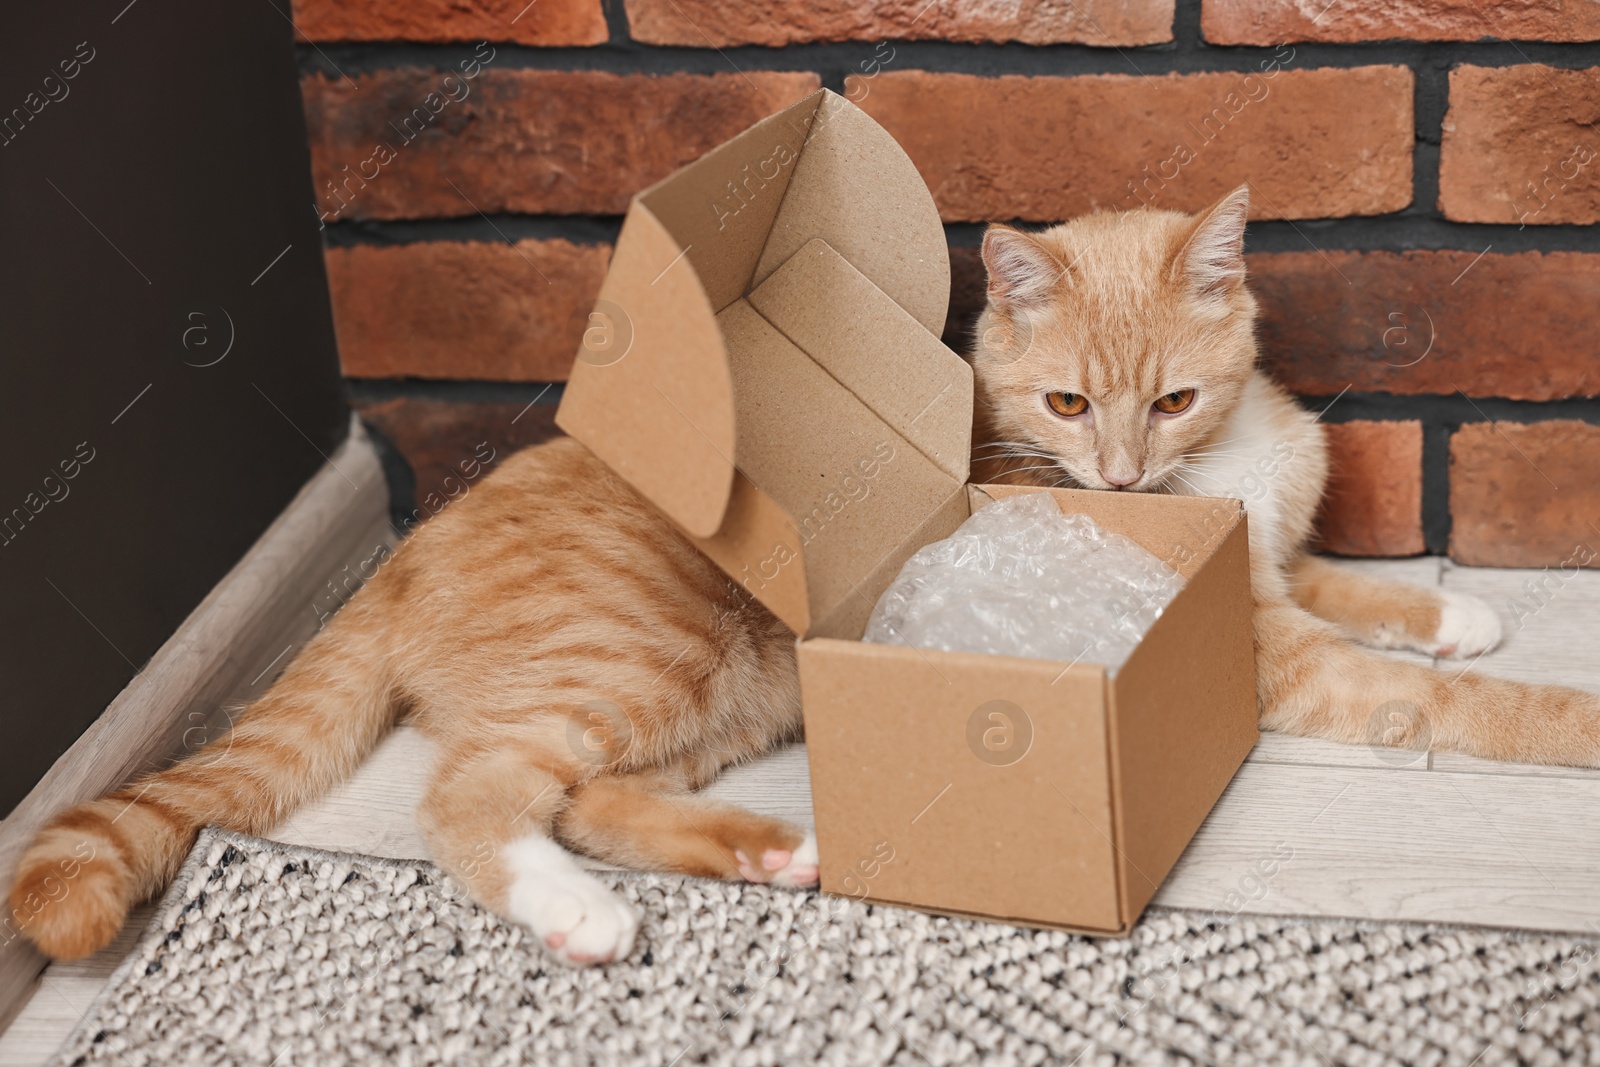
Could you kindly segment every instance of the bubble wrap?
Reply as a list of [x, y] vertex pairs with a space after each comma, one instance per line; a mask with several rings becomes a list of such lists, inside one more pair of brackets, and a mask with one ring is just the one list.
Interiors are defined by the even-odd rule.
[[1063, 515], [1049, 495], [1030, 492], [991, 503], [966, 520], [952, 536], [924, 547], [909, 560], [875, 607], [863, 639], [870, 642], [1106, 665], [1112, 672], [1122, 664], [1184, 583], [1178, 573], [1129, 538], [1105, 530], [1085, 515]]

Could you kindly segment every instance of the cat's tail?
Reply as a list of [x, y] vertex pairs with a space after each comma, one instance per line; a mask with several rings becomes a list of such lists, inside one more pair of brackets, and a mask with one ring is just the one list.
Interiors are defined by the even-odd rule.
[[1386, 656], [1354, 644], [1336, 627], [1287, 602], [1258, 604], [1255, 619], [1261, 723], [1264, 728], [1358, 744], [1396, 748], [1446, 750], [1492, 760], [1591, 767], [1600, 766], [1600, 697], [1567, 687], [1529, 684], [1486, 676], [1466, 668], [1440, 670]]
[[306, 646], [271, 689], [246, 709], [232, 728], [180, 762], [98, 799], [63, 811], [41, 831], [20, 860], [10, 897], [9, 934], [19, 930], [56, 959], [83, 958], [108, 944], [122, 926], [131, 906], [161, 890], [172, 878], [203, 824], [255, 833], [264, 833], [295, 809], [347, 776], [392, 725], [395, 703], [382, 642], [381, 614], [369, 598], [358, 597]]

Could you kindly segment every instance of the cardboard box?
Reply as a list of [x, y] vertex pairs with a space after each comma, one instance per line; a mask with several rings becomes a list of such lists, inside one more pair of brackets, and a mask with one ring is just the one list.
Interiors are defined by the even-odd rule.
[[796, 630], [823, 889], [913, 907], [1099, 933], [1128, 931], [1257, 738], [1246, 524], [1240, 502], [1051, 489], [1057, 502], [1139, 542], [1180, 570], [1189, 581], [1115, 678], [1098, 666], [864, 644], [859, 639], [876, 600], [916, 549], [948, 535], [987, 499], [1030, 489], [967, 485], [973, 398], [971, 367], [939, 342], [948, 302], [949, 264], [943, 229], [928, 189], [895, 141], [849, 101], [823, 90], [772, 117], [635, 197], [556, 420], [653, 502], [712, 559]]

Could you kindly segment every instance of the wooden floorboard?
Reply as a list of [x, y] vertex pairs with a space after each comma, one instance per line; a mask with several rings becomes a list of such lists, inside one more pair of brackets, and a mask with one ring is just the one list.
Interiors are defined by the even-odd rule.
[[[1505, 643], [1476, 664], [1485, 673], [1534, 683], [1559, 684], [1600, 692], [1600, 571], [1583, 571], [1564, 577], [1554, 568], [1550, 572], [1445, 566], [1443, 574], [1444, 589], [1480, 596], [1499, 612], [1505, 625]], [[1543, 607], [1524, 588], [1531, 582], [1539, 583]]]
[[[1600, 919], [1600, 895], [1593, 890], [1600, 863], [1600, 839], [1577, 829], [1600, 819], [1600, 781], [1515, 775], [1409, 774], [1373, 769], [1250, 763], [1241, 770], [1156, 897], [1158, 904], [1211, 911], [1232, 909], [1237, 893], [1249, 898], [1248, 912], [1467, 923], [1535, 929], [1586, 931]], [[1293, 850], [1262, 889], [1251, 873], [1287, 850]]]
[[1413, 753], [1384, 748], [1380, 750], [1360, 745], [1349, 745], [1331, 741], [1264, 732], [1248, 759], [1256, 763], [1292, 764], [1399, 770], [1427, 771], [1430, 753], [1424, 752]]
[[286, 842], [333, 851], [352, 852], [402, 859], [427, 858], [428, 852], [413, 815], [435, 755], [431, 743], [415, 728], [401, 727], [387, 737], [354, 777], [333, 789], [327, 796], [297, 813], [267, 836]]

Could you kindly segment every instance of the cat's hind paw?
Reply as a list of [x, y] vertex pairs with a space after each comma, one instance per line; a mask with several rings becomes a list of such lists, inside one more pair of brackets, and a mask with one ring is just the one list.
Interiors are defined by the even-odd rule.
[[505, 850], [513, 878], [508, 897], [509, 916], [532, 928], [548, 951], [563, 962], [578, 965], [605, 963], [629, 955], [639, 920], [622, 899], [582, 868], [558, 844], [541, 837], [529, 837], [513, 843]]
[[747, 881], [799, 888], [814, 886], [819, 882], [818, 854], [815, 834], [807, 833], [802, 843], [793, 849], [767, 849], [760, 856], [760, 867], [742, 850], [736, 852], [740, 873]]
[[1497, 646], [1502, 638], [1503, 630], [1500, 616], [1491, 606], [1477, 597], [1442, 590], [1439, 627], [1429, 651], [1439, 657], [1460, 659], [1476, 657]]

